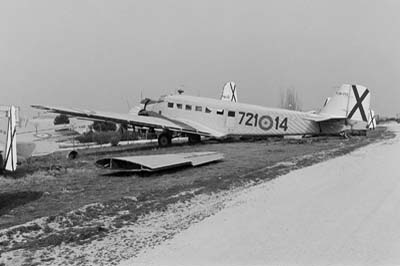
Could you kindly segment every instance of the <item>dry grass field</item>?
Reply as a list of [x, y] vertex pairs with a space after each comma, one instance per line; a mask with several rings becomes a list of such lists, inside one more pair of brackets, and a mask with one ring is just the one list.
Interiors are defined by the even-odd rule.
[[[117, 230], [129, 225], [133, 225], [151, 213], [167, 210], [172, 205], [185, 203], [200, 195], [217, 195], [221, 192], [226, 193], [233, 189], [271, 180], [294, 169], [300, 168], [350, 152], [360, 147], [391, 136], [383, 127], [363, 137], [351, 137], [347, 139], [336, 137], [324, 137], [304, 139], [263, 140], [238, 142], [237, 141], [220, 143], [210, 141], [194, 146], [181, 144], [160, 150], [154, 146], [140, 147], [116, 147], [83, 151], [77, 160], [68, 160], [64, 153], [32, 158], [23, 165], [12, 176], [0, 177], [0, 254], [4, 252], [3, 261], [7, 266], [18, 262], [9, 258], [22, 251], [23, 263], [33, 264], [33, 255], [35, 251], [65, 245], [77, 246], [95, 242], [107, 237]], [[187, 152], [195, 151], [217, 151], [225, 154], [224, 161], [195, 168], [188, 168], [148, 175], [127, 174], [114, 175], [93, 165], [96, 160], [110, 155], [117, 156]], [[143, 243], [136, 246], [138, 251]]]

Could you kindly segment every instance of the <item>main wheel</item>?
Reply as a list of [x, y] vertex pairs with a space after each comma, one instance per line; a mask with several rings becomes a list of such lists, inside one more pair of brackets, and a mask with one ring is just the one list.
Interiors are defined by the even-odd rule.
[[67, 158], [70, 160], [74, 160], [78, 158], [78, 152], [76, 150], [72, 150], [72, 151], [68, 153]]
[[169, 134], [163, 133], [159, 135], [158, 139], [158, 143], [160, 147], [165, 147], [170, 145], [171, 143], [171, 136]]

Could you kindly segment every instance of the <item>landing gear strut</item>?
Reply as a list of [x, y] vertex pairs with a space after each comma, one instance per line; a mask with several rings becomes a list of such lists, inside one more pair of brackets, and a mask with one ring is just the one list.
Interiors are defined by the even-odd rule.
[[166, 132], [162, 133], [158, 136], [158, 143], [160, 147], [166, 147], [170, 145], [171, 144], [171, 140], [172, 138], [170, 134]]
[[340, 133], [340, 136], [344, 138], [344, 139], [348, 139], [349, 137], [347, 133], [347, 132], [344, 131]]

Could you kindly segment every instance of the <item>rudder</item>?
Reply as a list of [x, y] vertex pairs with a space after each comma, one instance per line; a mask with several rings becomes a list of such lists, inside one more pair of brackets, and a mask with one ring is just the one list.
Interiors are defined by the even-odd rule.
[[326, 102], [320, 113], [323, 114], [338, 118], [346, 118], [353, 121], [361, 121], [368, 122], [368, 114], [370, 111], [370, 91], [365, 87], [361, 85], [357, 85], [343, 84], [340, 88], [336, 93], [330, 100]]
[[222, 91], [221, 100], [226, 101], [236, 102], [238, 101], [237, 96], [236, 84], [233, 82], [227, 82], [224, 86]]
[[16, 135], [16, 128], [17, 110], [15, 106], [10, 106], [8, 113], [7, 112], [8, 120], [7, 132], [6, 141], [4, 155], [4, 164], [3, 166], [6, 171], [14, 171], [16, 170], [17, 162], [17, 156]]

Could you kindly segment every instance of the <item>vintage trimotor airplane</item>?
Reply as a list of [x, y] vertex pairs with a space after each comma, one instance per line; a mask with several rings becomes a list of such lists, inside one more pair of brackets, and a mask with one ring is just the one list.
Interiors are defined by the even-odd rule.
[[270, 136], [293, 135], [323, 135], [340, 134], [353, 127], [353, 125], [362, 123], [364, 128], [367, 129], [370, 110], [370, 92], [365, 86], [344, 84], [336, 93], [322, 108], [319, 112], [312, 113], [265, 107], [237, 102], [236, 87], [234, 83], [227, 83], [224, 88], [223, 96], [219, 99], [215, 99], [185, 95], [181, 93], [163, 96], [158, 100], [146, 99], [142, 101], [143, 107], [138, 113], [131, 112], [127, 114], [103, 112], [37, 105], [31, 105], [35, 108], [90, 120], [106, 121], [140, 127], [148, 127], [158, 132], [158, 142], [160, 146], [167, 146], [171, 143], [171, 139], [176, 136], [186, 135], [192, 144], [200, 141], [201, 136], [211, 137], [219, 139], [234, 136]]

